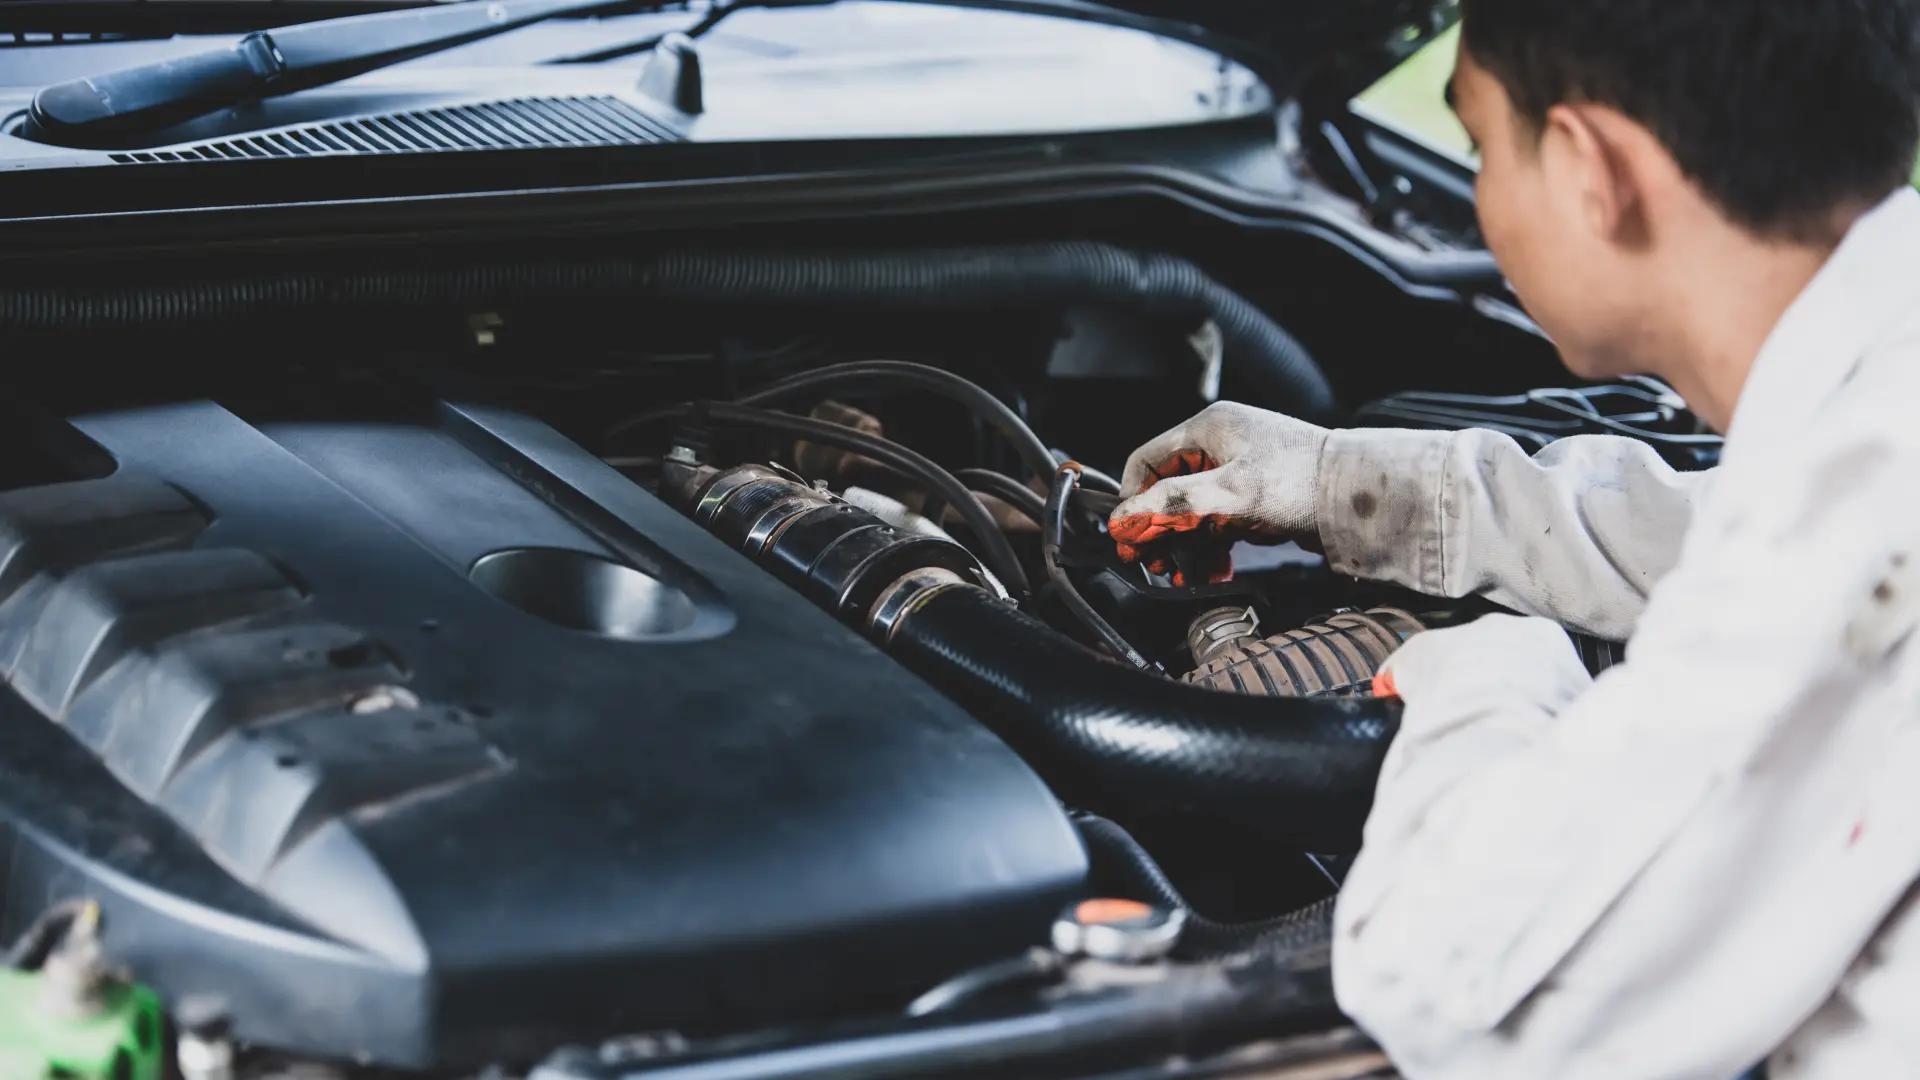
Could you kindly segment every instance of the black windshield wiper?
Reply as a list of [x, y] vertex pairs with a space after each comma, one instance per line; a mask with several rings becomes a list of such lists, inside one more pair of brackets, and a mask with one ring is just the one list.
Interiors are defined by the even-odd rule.
[[248, 34], [230, 46], [48, 86], [37, 92], [29, 112], [30, 135], [43, 142], [74, 147], [109, 146], [132, 135], [159, 130], [214, 110], [315, 87], [553, 18], [667, 6], [635, 0], [467, 0], [423, 9], [357, 15]]

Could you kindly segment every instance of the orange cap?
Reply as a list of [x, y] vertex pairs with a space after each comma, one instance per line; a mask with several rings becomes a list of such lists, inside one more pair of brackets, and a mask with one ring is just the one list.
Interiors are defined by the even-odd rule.
[[1133, 900], [1110, 898], [1085, 900], [1076, 906], [1073, 913], [1076, 920], [1086, 925], [1106, 925], [1129, 922], [1150, 917], [1156, 912], [1150, 905]]

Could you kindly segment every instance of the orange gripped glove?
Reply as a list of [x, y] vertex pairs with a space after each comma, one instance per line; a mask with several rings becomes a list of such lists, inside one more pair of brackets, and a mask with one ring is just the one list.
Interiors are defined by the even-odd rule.
[[1319, 460], [1330, 434], [1326, 429], [1285, 415], [1222, 401], [1138, 449], [1129, 460], [1122, 481], [1122, 503], [1112, 512], [1108, 528], [1122, 560], [1142, 564], [1155, 573], [1171, 573], [1179, 586], [1202, 577], [1214, 583], [1232, 576], [1230, 552], [1235, 541], [1274, 543], [1317, 537]]

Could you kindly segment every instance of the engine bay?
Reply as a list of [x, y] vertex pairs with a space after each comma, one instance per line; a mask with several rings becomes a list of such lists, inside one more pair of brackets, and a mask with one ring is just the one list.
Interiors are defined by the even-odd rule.
[[[22, 342], [23, 357], [150, 354], [169, 363], [15, 388], [0, 444], [0, 801], [5, 929], [51, 971], [86, 938], [99, 967], [152, 990], [173, 1040], [228, 1045], [249, 1077], [297, 1062], [328, 1075], [728, 1076], [1085, 1074], [1138, 1061], [1349, 1062], [1354, 1077], [1380, 1065], [1338, 1015], [1326, 980], [1327, 916], [1398, 713], [1367, 691], [1376, 668], [1407, 637], [1487, 609], [1338, 577], [1306, 549], [1242, 550], [1229, 583], [1121, 565], [1104, 528], [1130, 447], [1222, 395], [1350, 424], [1501, 428], [1534, 445], [1582, 433], [1633, 433], [1688, 467], [1710, 464], [1718, 444], [1657, 384], [1530, 391], [1536, 342], [1509, 327], [1460, 332], [1509, 338], [1504, 356], [1432, 379], [1321, 347], [1341, 332], [1229, 287], [1232, 270], [1100, 243], [662, 252], [633, 265], [522, 266], [443, 277], [418, 267], [326, 285], [327, 298], [379, 297], [347, 318], [314, 318], [310, 281], [256, 274], [180, 283], [161, 309], [106, 295]], [[1610, 642], [1582, 642], [1596, 668], [1618, 656]]]

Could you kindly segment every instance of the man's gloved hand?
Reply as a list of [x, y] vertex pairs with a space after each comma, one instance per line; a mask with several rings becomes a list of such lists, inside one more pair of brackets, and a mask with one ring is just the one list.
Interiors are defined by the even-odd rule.
[[[1331, 432], [1289, 416], [1223, 401], [1138, 449], [1129, 459], [1122, 481], [1122, 502], [1110, 517], [1109, 528], [1123, 561], [1144, 563], [1154, 573], [1173, 573], [1176, 584], [1186, 585], [1188, 578], [1224, 581], [1231, 576], [1230, 548], [1238, 540], [1272, 543], [1298, 539], [1317, 541], [1318, 479], [1321, 455]], [[1183, 549], [1185, 566], [1175, 564], [1175, 548]]]
[[1497, 707], [1523, 701], [1549, 714], [1557, 714], [1593, 682], [1565, 628], [1546, 619], [1506, 615], [1488, 615], [1461, 626], [1416, 634], [1388, 659], [1374, 683], [1375, 695], [1395, 696], [1413, 705], [1426, 700], [1445, 701], [1450, 718], [1464, 715], [1465, 710]]

